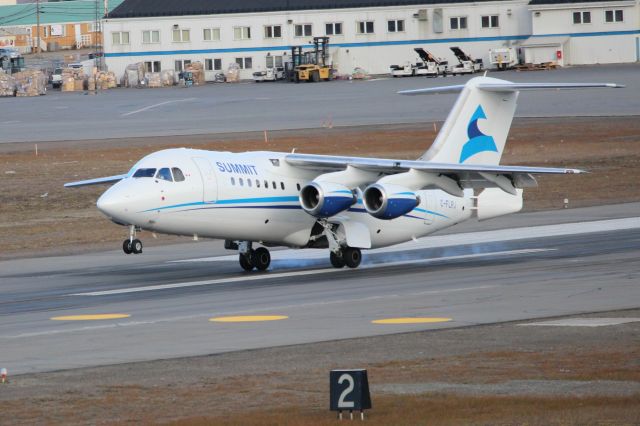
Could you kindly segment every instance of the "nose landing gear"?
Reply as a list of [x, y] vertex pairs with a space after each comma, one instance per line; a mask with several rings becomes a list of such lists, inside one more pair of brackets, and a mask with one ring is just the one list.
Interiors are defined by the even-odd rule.
[[136, 238], [136, 227], [133, 225], [129, 225], [129, 237], [123, 241], [123, 250], [125, 254], [138, 254], [142, 253], [143, 248], [143, 244], [140, 240]]

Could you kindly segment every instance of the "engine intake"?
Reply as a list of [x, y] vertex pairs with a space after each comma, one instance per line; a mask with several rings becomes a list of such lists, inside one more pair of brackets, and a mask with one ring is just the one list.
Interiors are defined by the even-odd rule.
[[415, 192], [401, 186], [376, 183], [367, 187], [363, 193], [363, 203], [368, 213], [377, 218], [386, 220], [395, 219], [408, 213], [414, 209], [421, 201]]
[[329, 182], [322, 182], [314, 181], [302, 187], [299, 197], [302, 207], [306, 212], [313, 216], [321, 218], [330, 217], [335, 215], [347, 209], [355, 203], [357, 199], [352, 190], [343, 185]]

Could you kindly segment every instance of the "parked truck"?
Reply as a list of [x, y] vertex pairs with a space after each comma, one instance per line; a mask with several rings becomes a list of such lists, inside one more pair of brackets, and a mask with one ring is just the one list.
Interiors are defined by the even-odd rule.
[[436, 57], [432, 54], [422, 48], [414, 48], [414, 50], [423, 61], [416, 63], [416, 75], [424, 75], [428, 77], [437, 77], [440, 75], [445, 76], [448, 68], [448, 61], [443, 61]]
[[454, 54], [458, 60], [459, 63], [449, 69], [449, 72], [454, 75], [461, 74], [472, 74], [483, 70], [483, 59], [474, 59], [463, 51], [458, 47], [450, 47], [450, 49]]
[[517, 50], [512, 47], [500, 47], [502, 48], [489, 49], [489, 61], [491, 65], [499, 70], [504, 70], [509, 69], [513, 67], [518, 64], [518, 59]]

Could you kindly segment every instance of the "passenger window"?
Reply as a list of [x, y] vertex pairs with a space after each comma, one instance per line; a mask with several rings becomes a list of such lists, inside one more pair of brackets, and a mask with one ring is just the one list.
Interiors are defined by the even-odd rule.
[[283, 190], [285, 189], [285, 185], [284, 182], [280, 182], [281, 189]]
[[176, 167], [172, 168], [172, 170], [175, 183], [176, 182], [181, 182], [185, 180], [185, 178], [183, 172], [178, 168]]
[[138, 169], [133, 175], [133, 179], [134, 178], [153, 177], [156, 173], [156, 169], [154, 168], [140, 168], [142, 169]]
[[240, 186], [244, 186], [244, 182], [243, 178], [239, 178], [239, 184]]
[[260, 188], [261, 185], [259, 180], [257, 178], [256, 181], [256, 187], [259, 188]]
[[264, 184], [265, 189], [268, 189], [269, 187], [268, 181], [266, 180], [265, 179]]
[[156, 179], [160, 179], [168, 181], [173, 181], [169, 168], [161, 168], [156, 175]]
[[296, 186], [297, 186], [297, 190], [300, 191], [301, 188], [299, 183], [297, 183]]
[[274, 181], [272, 181], [272, 185], [273, 189], [276, 189], [277, 187], [276, 182]]
[[231, 183], [234, 187], [235, 185], [235, 178], [233, 177], [231, 177]]
[[252, 181], [251, 179], [247, 179], [247, 183], [249, 187], [252, 187]]

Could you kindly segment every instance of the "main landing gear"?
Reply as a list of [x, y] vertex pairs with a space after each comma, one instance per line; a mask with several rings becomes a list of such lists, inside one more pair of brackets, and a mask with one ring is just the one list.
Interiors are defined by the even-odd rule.
[[129, 225], [129, 237], [123, 241], [123, 250], [125, 254], [138, 254], [142, 253], [143, 248], [143, 244], [140, 240], [136, 238], [136, 227], [133, 225]]
[[337, 251], [330, 251], [330, 261], [333, 267], [337, 268], [341, 268], [346, 265], [350, 268], [356, 268], [360, 265], [362, 258], [361, 250], [359, 248], [349, 247], [339, 248]]
[[239, 262], [241, 267], [246, 271], [252, 271], [254, 268], [261, 272], [269, 268], [271, 259], [269, 250], [263, 247], [260, 247], [254, 250], [251, 246], [251, 242], [243, 242], [238, 245], [239, 252]]

